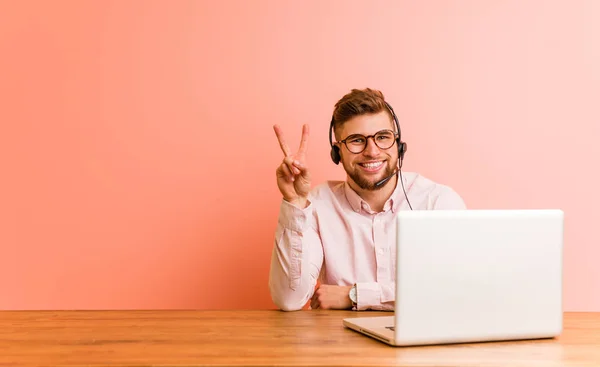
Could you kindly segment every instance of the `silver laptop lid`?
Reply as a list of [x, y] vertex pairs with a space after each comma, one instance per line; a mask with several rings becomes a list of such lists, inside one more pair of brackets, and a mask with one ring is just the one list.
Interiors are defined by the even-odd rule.
[[398, 213], [395, 339], [397, 343], [407, 342], [411, 343], [530, 338], [555, 336], [562, 330], [562, 282], [563, 214], [562, 210], [440, 210], [436, 211], [402, 211]]

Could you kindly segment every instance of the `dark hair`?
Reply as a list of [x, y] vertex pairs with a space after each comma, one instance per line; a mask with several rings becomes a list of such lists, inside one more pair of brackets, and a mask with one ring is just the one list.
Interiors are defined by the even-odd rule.
[[385, 110], [392, 120], [393, 117], [386, 105], [384, 97], [381, 91], [366, 88], [361, 90], [357, 89], [352, 89], [351, 92], [343, 96], [335, 105], [333, 115], [333, 127], [334, 131], [346, 122], [356, 116], [368, 114], [375, 114]]

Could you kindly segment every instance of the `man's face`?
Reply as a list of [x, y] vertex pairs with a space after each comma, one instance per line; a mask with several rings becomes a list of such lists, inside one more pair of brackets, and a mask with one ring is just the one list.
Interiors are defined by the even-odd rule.
[[[361, 188], [365, 190], [377, 190], [385, 186], [384, 184], [376, 188], [375, 183], [393, 174], [396, 170], [398, 159], [398, 151], [396, 142], [387, 149], [381, 149], [375, 143], [373, 138], [368, 138], [365, 149], [361, 153], [355, 154], [351, 152], [345, 144], [340, 144], [341, 161], [345, 170], [350, 178]], [[372, 135], [383, 130], [390, 130], [396, 133], [394, 124], [388, 113], [384, 110], [376, 114], [370, 114], [357, 116], [344, 123], [339, 129], [339, 133], [338, 137], [342, 140], [354, 134], [360, 134], [365, 136]]]

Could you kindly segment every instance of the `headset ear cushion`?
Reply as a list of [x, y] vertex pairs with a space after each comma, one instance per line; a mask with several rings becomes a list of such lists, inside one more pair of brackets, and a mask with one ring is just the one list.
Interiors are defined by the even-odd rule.
[[405, 142], [401, 142], [398, 144], [399, 154], [399, 158], [402, 159], [404, 158], [404, 154], [406, 153], [407, 149], [407, 145]]
[[333, 161], [336, 165], [339, 164], [339, 163], [341, 159], [339, 152], [339, 147], [334, 145], [331, 150], [330, 154]]

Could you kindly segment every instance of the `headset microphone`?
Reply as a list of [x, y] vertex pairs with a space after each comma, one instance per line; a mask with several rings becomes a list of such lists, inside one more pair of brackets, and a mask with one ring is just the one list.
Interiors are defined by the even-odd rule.
[[377, 188], [378, 187], [390, 180], [393, 177], [398, 174], [400, 174], [400, 182], [407, 202], [411, 210], [413, 210], [412, 206], [407, 196], [402, 177], [401, 169], [402, 165], [402, 161], [400, 161], [399, 168], [391, 175], [379, 181], [374, 184]]
[[400, 170], [396, 170], [393, 174], [379, 181], [374, 184], [377, 188], [378, 187], [390, 180], [393, 177], [400, 172], [398, 171]]

